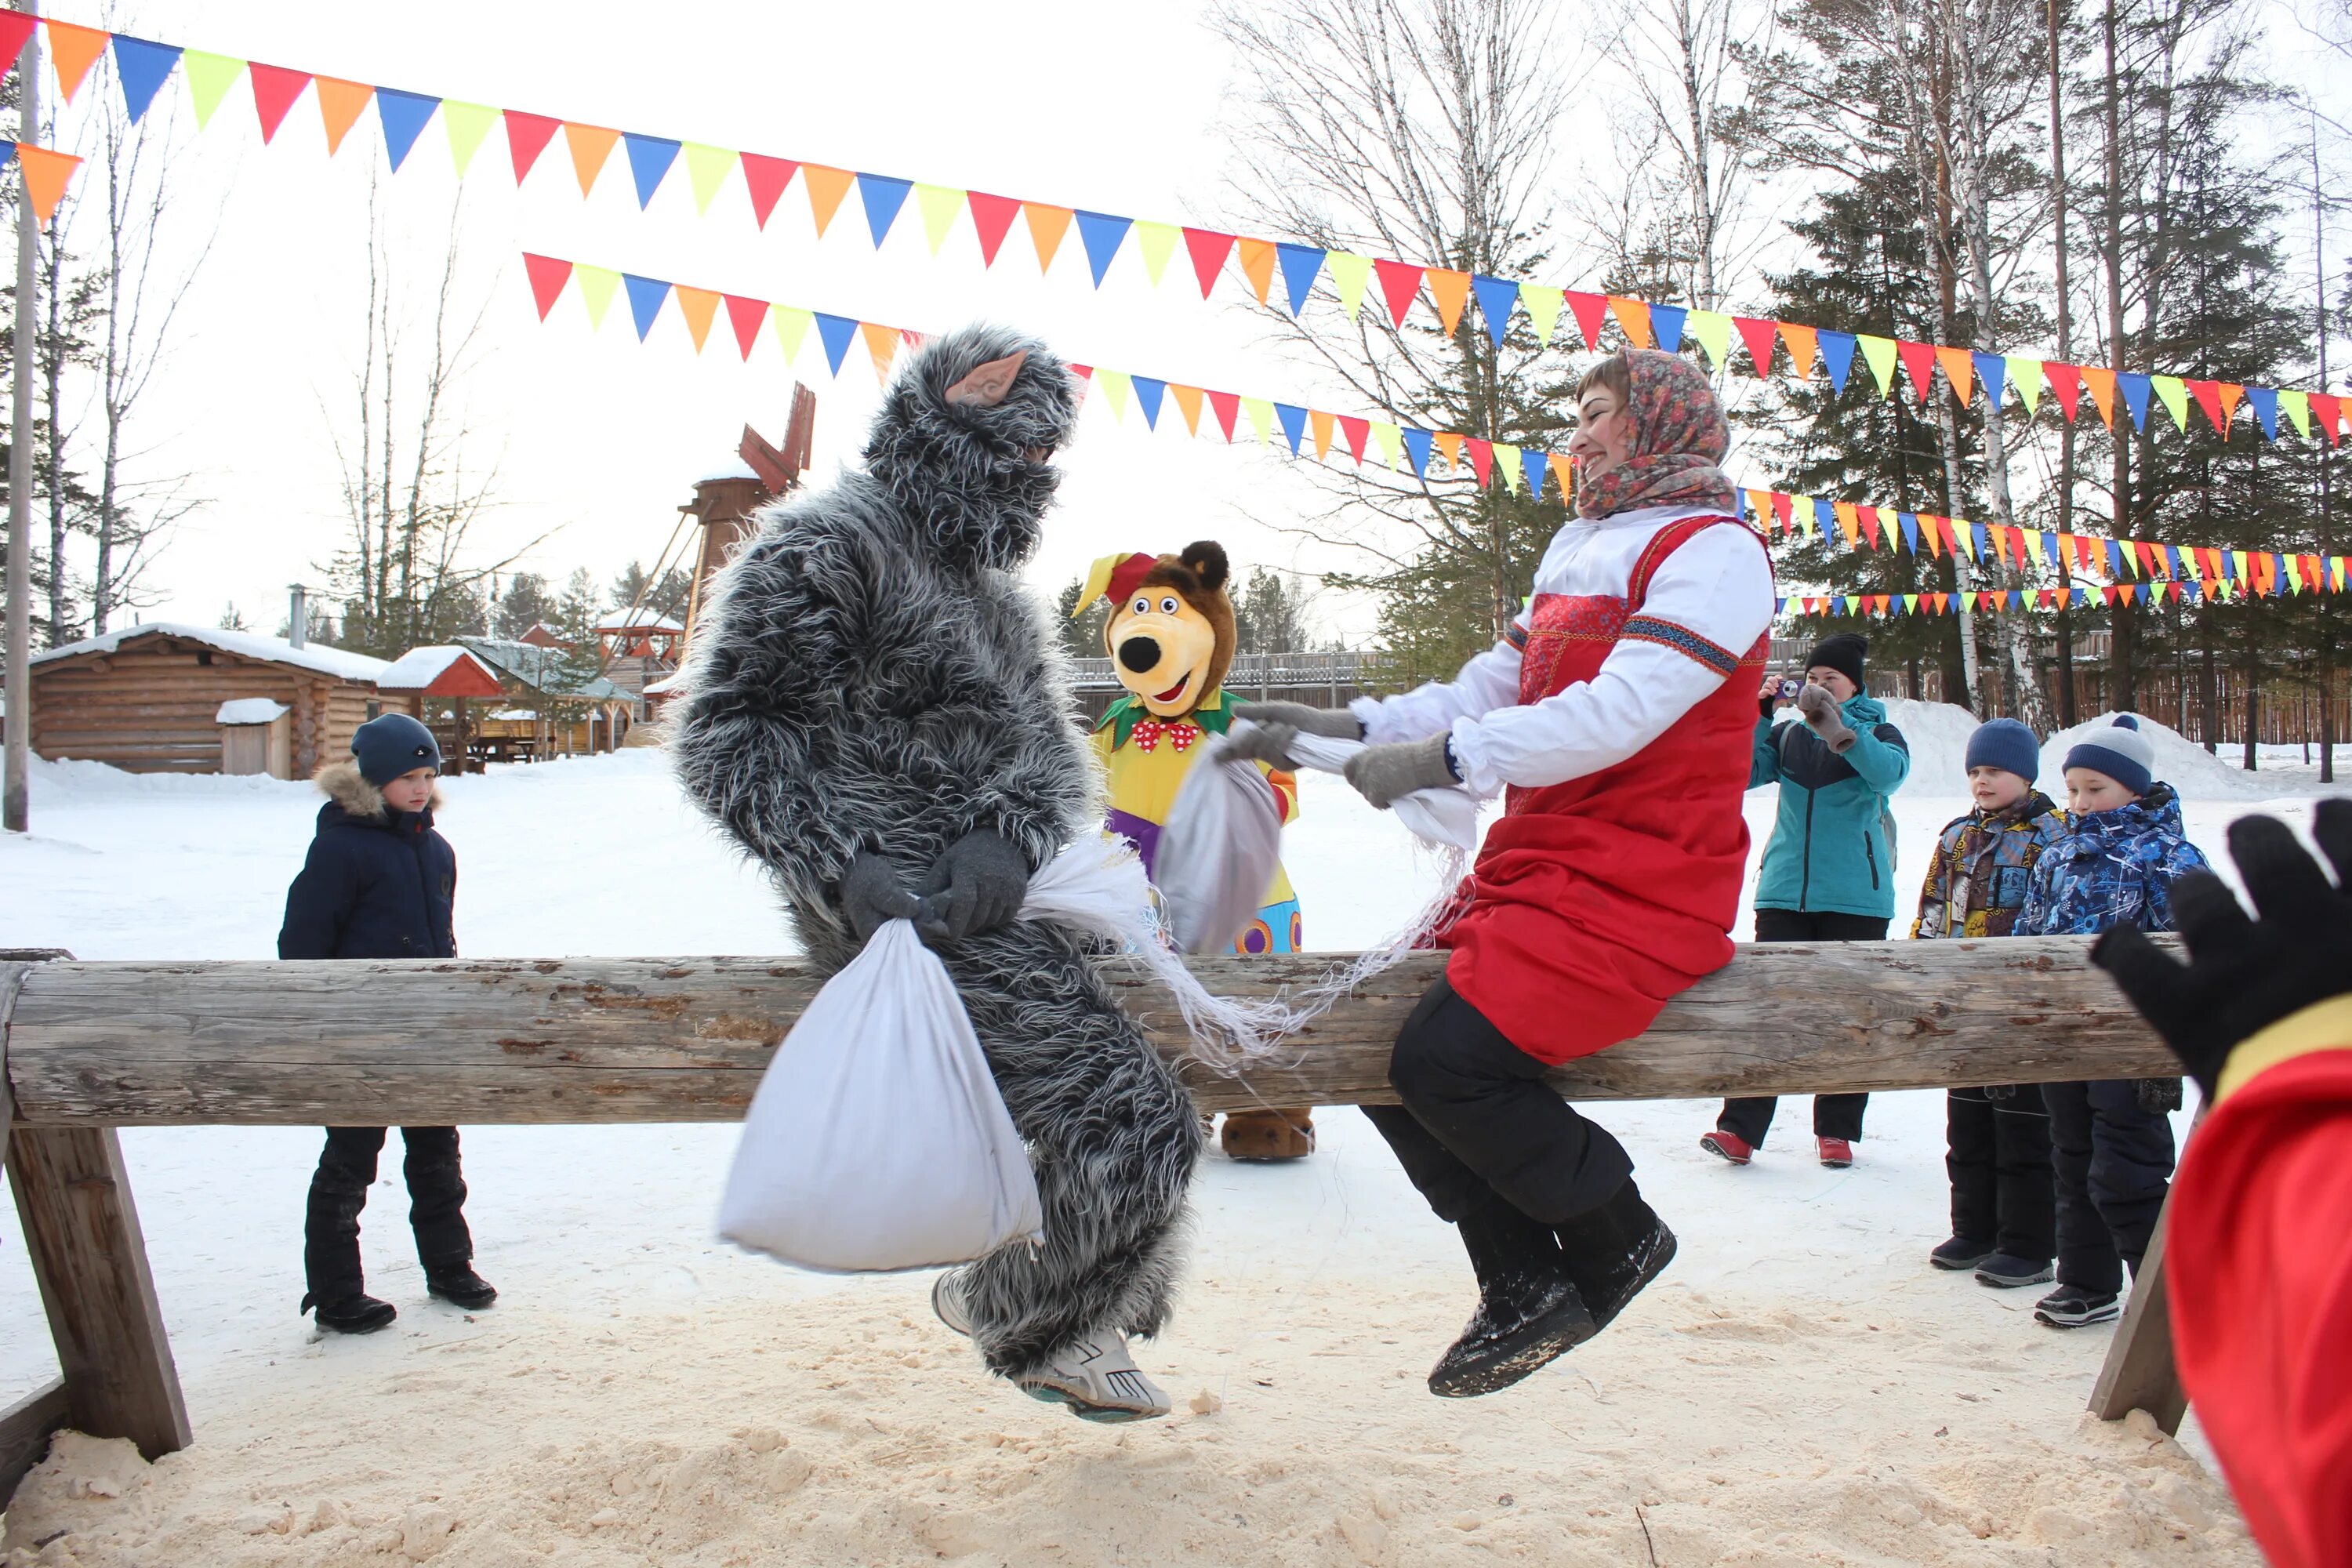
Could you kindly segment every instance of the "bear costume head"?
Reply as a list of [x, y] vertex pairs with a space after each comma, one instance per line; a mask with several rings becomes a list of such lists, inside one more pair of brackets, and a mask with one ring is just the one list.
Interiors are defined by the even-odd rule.
[[1080, 615], [1097, 598], [1108, 596], [1112, 606], [1104, 634], [1118, 680], [1153, 717], [1171, 720], [1186, 718], [1219, 689], [1234, 653], [1237, 633], [1235, 616], [1227, 590], [1229, 564], [1225, 550], [1213, 541], [1200, 541], [1175, 553], [1154, 556], [1141, 552], [1108, 556], [1095, 562], [1076, 611]]

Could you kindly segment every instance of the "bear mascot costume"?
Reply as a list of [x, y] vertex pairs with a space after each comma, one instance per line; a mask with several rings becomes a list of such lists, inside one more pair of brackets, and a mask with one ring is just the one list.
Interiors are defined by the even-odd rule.
[[[1125, 553], [1097, 560], [1073, 609], [1074, 620], [1104, 597], [1111, 603], [1104, 641], [1126, 695], [1111, 703], [1094, 729], [1092, 739], [1106, 773], [1110, 807], [1106, 826], [1135, 846], [1149, 876], [1157, 873], [1161, 829], [1189, 771], [1208, 753], [1207, 737], [1226, 732], [1234, 713], [1221, 685], [1236, 648], [1236, 619], [1228, 591], [1229, 560], [1221, 544], [1202, 540], [1174, 554]], [[1309, 1108], [1281, 1108], [1227, 1114], [1220, 1139], [1226, 1154], [1241, 1160], [1294, 1160], [1313, 1152], [1314, 1132]], [[1236, 940], [1234, 951], [1244, 955], [1299, 951], [1303, 935], [1299, 906], [1285, 871], [1278, 865], [1255, 917]], [[1298, 793], [1295, 775], [1262, 763], [1286, 826], [1298, 815]]]
[[1068, 842], [1100, 833], [1095, 772], [1044, 616], [1014, 575], [1034, 551], [1059, 476], [1049, 460], [1073, 432], [1076, 381], [1040, 342], [1005, 330], [977, 325], [929, 341], [904, 358], [871, 427], [863, 468], [766, 508], [755, 538], [720, 576], [694, 653], [672, 749], [686, 790], [772, 878], [803, 951], [823, 974], [841, 969], [887, 919], [909, 918], [950, 973], [1034, 1168], [1045, 1222], [1043, 1245], [1013, 1244], [938, 1279], [932, 1302], [948, 1325], [971, 1336], [989, 1368], [1034, 1396], [1111, 1422], [1166, 1415], [1169, 1402], [1130, 1360], [1126, 1337], [1153, 1335], [1167, 1322], [1201, 1129], [1188, 1095], [1108, 991], [1095, 961], [1108, 950], [1059, 924], [1015, 919], [1029, 879]]

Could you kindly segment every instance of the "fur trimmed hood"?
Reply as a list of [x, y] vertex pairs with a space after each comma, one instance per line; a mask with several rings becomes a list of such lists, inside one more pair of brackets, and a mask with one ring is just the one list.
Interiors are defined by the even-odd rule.
[[[313, 776], [320, 790], [350, 816], [364, 820], [382, 822], [387, 819], [387, 807], [382, 790], [362, 777], [356, 760], [349, 759], [322, 765]], [[427, 813], [437, 813], [445, 803], [437, 784], [427, 804]]]

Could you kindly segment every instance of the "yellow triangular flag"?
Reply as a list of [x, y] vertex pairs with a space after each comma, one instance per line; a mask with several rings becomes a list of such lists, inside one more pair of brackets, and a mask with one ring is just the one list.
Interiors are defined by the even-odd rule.
[[2032, 356], [2013, 354], [2005, 356], [2009, 381], [2016, 389], [2030, 416], [2035, 412], [2044, 378], [2043, 361]]
[[1262, 445], [1269, 442], [1276, 423], [1272, 400], [1253, 397], [1240, 399], [1241, 407], [1251, 422]]
[[1356, 321], [1370, 272], [1371, 258], [1339, 251], [1331, 251], [1326, 258], [1340, 304], [1350, 322]]
[[579, 285], [593, 329], [599, 328], [622, 279], [617, 271], [585, 264], [574, 266], [573, 276]]
[[1154, 287], [1158, 286], [1182, 231], [1178, 226], [1157, 221], [1138, 219], [1133, 226], [1149, 280]]
[[1106, 401], [1111, 407], [1116, 420], [1123, 423], [1131, 392], [1131, 381], [1128, 373], [1103, 369], [1097, 367], [1094, 379], [1102, 390]]
[[441, 112], [456, 173], [462, 179], [491, 127], [500, 117], [500, 110], [483, 105], [446, 99], [442, 101]]
[[685, 142], [682, 150], [688, 172], [690, 185], [698, 214], [705, 214], [727, 175], [737, 164], [740, 156], [736, 151], [693, 142]]
[[1400, 427], [1392, 423], [1375, 421], [1370, 423], [1370, 431], [1373, 443], [1391, 469], [1395, 470], [1401, 468], [1402, 450]]
[[770, 307], [774, 332], [788, 365], [796, 360], [797, 354], [814, 321], [813, 312], [806, 309], [778, 304]]
[[918, 182], [913, 188], [930, 254], [938, 255], [959, 214], [967, 205], [967, 192], [961, 189]]
[[195, 121], [199, 131], [203, 130], [247, 67], [246, 60], [188, 48], [180, 58], [188, 82]]
[[1493, 447], [1495, 461], [1501, 469], [1507, 493], [1517, 495], [1522, 488], [1523, 468], [1520, 447], [1496, 444]]
[[1539, 346], [1549, 346], [1565, 296], [1562, 289], [1521, 284], [1518, 292], [1518, 301], [1525, 310]]

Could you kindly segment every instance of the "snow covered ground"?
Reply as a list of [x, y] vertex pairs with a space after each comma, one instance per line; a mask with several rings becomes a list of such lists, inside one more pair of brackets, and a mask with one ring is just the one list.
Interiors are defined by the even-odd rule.
[[[1354, 1563], [2255, 1563], [2224, 1493], [2192, 1454], [2146, 1427], [2080, 1418], [2109, 1332], [2055, 1333], [2030, 1321], [2031, 1300], [1928, 1270], [1924, 1253], [1945, 1235], [1940, 1095], [1879, 1096], [1857, 1166], [1829, 1173], [1804, 1157], [1805, 1108], [1790, 1105], [1759, 1163], [1733, 1171], [1696, 1148], [1713, 1107], [1672, 1101], [1602, 1109], [1684, 1242], [1677, 1264], [1609, 1334], [1514, 1392], [1461, 1405], [1430, 1399], [1419, 1381], [1472, 1304], [1467, 1268], [1356, 1112], [1324, 1111], [1319, 1153], [1295, 1166], [1204, 1166], [1195, 1261], [1175, 1329], [1141, 1359], [1180, 1401], [1174, 1419], [1139, 1428], [1091, 1428], [990, 1384], [926, 1309], [927, 1278], [810, 1278], [716, 1245], [712, 1218], [730, 1127], [479, 1128], [464, 1135], [480, 1268], [506, 1294], [476, 1318], [427, 1301], [405, 1237], [394, 1152], [366, 1218], [372, 1286], [403, 1310], [394, 1330], [363, 1340], [320, 1339], [298, 1315], [301, 1197], [319, 1142], [310, 1130], [130, 1130], [123, 1138], [198, 1445], [149, 1470], [85, 1447], [65, 1453], [21, 1495], [5, 1539], [16, 1563], [683, 1563], [900, 1562]], [[640, 751], [451, 781], [443, 822], [460, 856], [459, 941], [470, 955], [782, 952], [788, 945], [766, 890], [681, 804], [656, 752]], [[93, 764], [38, 764], [30, 837], [0, 841], [0, 944], [63, 945], [88, 958], [266, 957], [318, 805], [309, 786], [251, 779], [130, 777]], [[1400, 830], [1333, 780], [1310, 776], [1286, 852], [1314, 947], [1360, 947], [1402, 923], [1433, 884]], [[1916, 766], [1897, 804], [1902, 887], [1915, 887], [1937, 827], [1962, 808], [1965, 713], [1898, 702]], [[2294, 764], [2250, 777], [2163, 731], [2158, 756], [2205, 847], [2249, 806], [2305, 816], [2316, 776]], [[0, 1404], [53, 1367], [12, 1211], [0, 1221]], [[1774, 805], [1769, 788], [1747, 803], [1759, 853]]]

